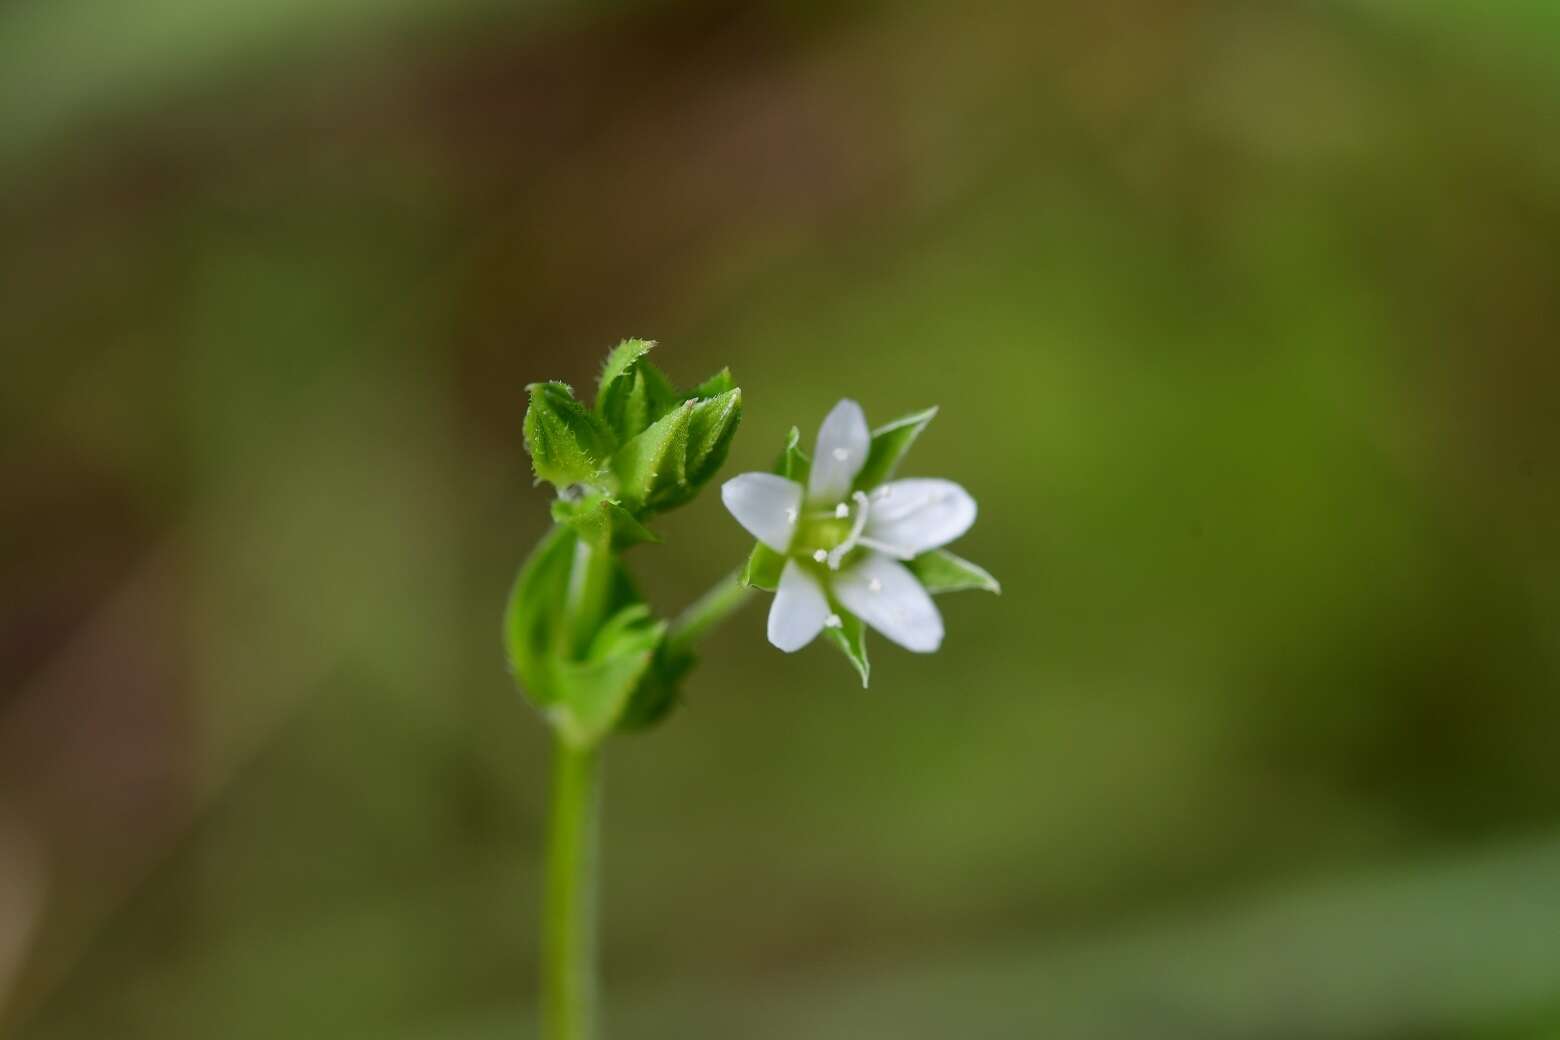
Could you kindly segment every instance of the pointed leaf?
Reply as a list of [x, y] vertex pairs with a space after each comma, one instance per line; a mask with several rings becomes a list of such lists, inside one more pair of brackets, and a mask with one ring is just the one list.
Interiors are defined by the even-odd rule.
[[610, 427], [621, 441], [626, 441], [641, 432], [658, 416], [645, 369], [648, 362], [641, 363], [644, 356], [655, 346], [654, 341], [633, 339], [623, 341], [609, 355], [601, 377], [595, 405], [596, 414]]
[[652, 423], [666, 415], [685, 400], [684, 396], [678, 393], [670, 379], [657, 367], [647, 360], [642, 360], [637, 367], [644, 384], [648, 411], [648, 421]]
[[569, 525], [584, 539], [597, 548], [621, 551], [634, 545], [646, 542], [660, 542], [659, 538], [618, 503], [606, 495], [594, 495], [587, 498], [572, 501], [563, 499], [555, 500], [551, 508], [552, 516], [557, 523]]
[[810, 475], [811, 463], [805, 451], [800, 446], [801, 435], [799, 429], [793, 426], [788, 433], [786, 445], [772, 469], [775, 473], [805, 486]]
[[622, 447], [612, 460], [612, 469], [618, 481], [620, 499], [629, 510], [638, 514], [661, 507], [687, 489], [685, 463], [690, 422], [695, 403], [687, 402], [659, 420]]
[[870, 666], [865, 641], [866, 626], [857, 616], [844, 611], [837, 611], [842, 623], [839, 628], [825, 628], [825, 634], [833, 644], [841, 650], [857, 671], [865, 688], [869, 686]]
[[997, 580], [986, 570], [945, 550], [940, 549], [924, 553], [909, 561], [906, 565], [925, 588], [932, 594], [969, 590], [981, 590], [1000, 594], [1001, 588]]
[[601, 626], [591, 642], [583, 661], [564, 661], [555, 663], [556, 698], [546, 714], [565, 740], [576, 746], [589, 746], [600, 741], [616, 726], [654, 659], [655, 651], [664, 641], [666, 623], [651, 621], [649, 606], [637, 601], [621, 608]]
[[617, 723], [617, 730], [628, 731], [645, 729], [664, 719], [679, 702], [681, 681], [693, 667], [697, 659], [691, 652], [668, 653], [664, 639], [656, 652], [649, 667], [632, 694], [627, 706]]
[[629, 375], [637, 366], [639, 362], [657, 343], [653, 340], [632, 338], [621, 341], [609, 354], [600, 377], [597, 399], [597, 406], [599, 412], [606, 398], [613, 393], [620, 380]]
[[722, 368], [721, 370], [688, 392], [687, 397], [703, 399], [719, 396], [735, 388], [735, 384], [729, 368]]
[[742, 585], [772, 592], [777, 589], [786, 558], [759, 541], [754, 547], [747, 561], [740, 579]]
[[614, 452], [615, 439], [604, 423], [576, 400], [569, 386], [558, 381], [529, 385], [530, 400], [523, 426], [526, 447], [532, 458], [533, 467], [537, 477], [553, 484], [561, 490], [572, 485], [594, 481]]
[[742, 416], [742, 398], [740, 389], [733, 388], [718, 395], [701, 401], [695, 405], [690, 419], [686, 463], [687, 480], [691, 489], [695, 491], [712, 477], [724, 462]]
[[570, 528], [560, 526], [553, 529], [538, 545], [522, 567], [511, 590], [504, 618], [504, 644], [510, 668], [529, 698], [539, 706], [546, 706], [557, 697], [552, 681], [550, 663], [557, 647], [576, 536]]
[[894, 474], [902, 457], [939, 410], [935, 407], [903, 417], [873, 430], [867, 459], [854, 484], [854, 488], [870, 490], [890, 479]]

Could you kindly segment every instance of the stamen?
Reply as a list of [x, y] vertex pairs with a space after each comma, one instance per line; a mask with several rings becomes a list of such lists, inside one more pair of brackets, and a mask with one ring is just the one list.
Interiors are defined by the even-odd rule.
[[841, 617], [835, 613], [830, 613], [825, 619], [824, 623], [825, 627], [833, 629], [842, 628], [843, 624]]
[[822, 563], [826, 562], [829, 558], [829, 553], [822, 548], [815, 550], [812, 557], [815, 562]]
[[837, 519], [843, 519], [849, 516], [850, 511], [848, 503], [842, 502], [836, 505], [833, 516]]
[[869, 508], [868, 498], [864, 492], [856, 491], [852, 497], [857, 505], [857, 512], [850, 532], [846, 539], [831, 552], [827, 554], [829, 568], [838, 571], [844, 558], [856, 545], [860, 539], [868, 518]]
[[869, 580], [868, 586], [869, 591], [875, 594], [883, 592], [883, 584], [879, 578], [874, 577]]
[[788, 524], [794, 525], [798, 522], [799, 516], [799, 510], [793, 506], [785, 510], [785, 516]]
[[834, 459], [841, 462], [847, 461], [849, 457], [849, 450], [842, 448], [834, 448], [831, 453]]

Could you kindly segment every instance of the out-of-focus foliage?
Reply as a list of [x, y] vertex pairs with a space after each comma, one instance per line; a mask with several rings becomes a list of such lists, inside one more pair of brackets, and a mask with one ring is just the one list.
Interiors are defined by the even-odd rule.
[[[506, 676], [494, 629], [517, 564], [552, 521], [521, 446], [529, 383], [593, 384], [602, 345], [642, 333], [679, 381], [729, 363], [744, 378], [743, 429], [723, 473], [766, 468], [785, 433], [850, 394], [873, 416], [941, 406], [903, 475], [958, 474], [982, 516], [959, 550], [1002, 577], [1004, 596], [943, 599], [950, 638], [935, 658], [879, 649], [864, 693], [826, 649], [773, 653], [754, 607], [708, 648], [677, 716], [647, 735], [615, 738], [609, 754], [605, 919], [610, 1024], [623, 1036], [1548, 1037], [1557, 1026], [1560, 673], [1560, 294], [1560, 71], [1555, 6], [1541, 3], [1111, 4], [538, 6], [266, 0], [236, 5], [25, 0], [0, 9], [0, 791], [0, 1031], [26, 1039], [523, 1036], [530, 1009], [545, 734]], [[744, 558], [750, 542], [709, 495], [649, 524], [663, 541], [637, 573], [649, 602], [670, 613]]]

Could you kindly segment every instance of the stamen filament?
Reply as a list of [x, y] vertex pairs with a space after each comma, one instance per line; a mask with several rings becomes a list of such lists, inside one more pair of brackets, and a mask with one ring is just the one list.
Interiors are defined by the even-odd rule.
[[865, 493], [858, 490], [851, 496], [857, 505], [857, 509], [850, 533], [844, 541], [828, 554], [827, 561], [831, 570], [838, 570], [845, 556], [858, 544], [867, 521], [869, 510], [869, 500]]

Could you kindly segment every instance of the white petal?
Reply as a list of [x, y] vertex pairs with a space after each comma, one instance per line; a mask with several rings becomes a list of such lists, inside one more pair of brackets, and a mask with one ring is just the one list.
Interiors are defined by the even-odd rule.
[[756, 472], [741, 474], [725, 482], [721, 490], [722, 501], [738, 522], [760, 541], [775, 551], [783, 553], [788, 550], [795, 531], [804, 490], [799, 484], [774, 474]]
[[886, 637], [909, 650], [923, 653], [935, 651], [940, 645], [944, 632], [942, 620], [928, 593], [902, 564], [880, 553], [872, 553], [833, 579], [833, 593], [844, 606]]
[[829, 605], [817, 578], [793, 560], [788, 560], [784, 567], [768, 617], [768, 638], [773, 645], [787, 653], [796, 651], [810, 643], [825, 626], [830, 615]]
[[968, 530], [976, 518], [977, 508], [973, 498], [961, 487], [953, 482], [937, 479], [905, 479], [884, 484], [870, 494], [870, 511], [863, 536], [882, 550], [905, 560], [952, 542]]
[[820, 427], [813, 458], [808, 490], [809, 498], [816, 502], [831, 504], [839, 502], [847, 497], [856, 476], [865, 464], [871, 436], [862, 408], [854, 400], [844, 399], [839, 402], [826, 417]]

